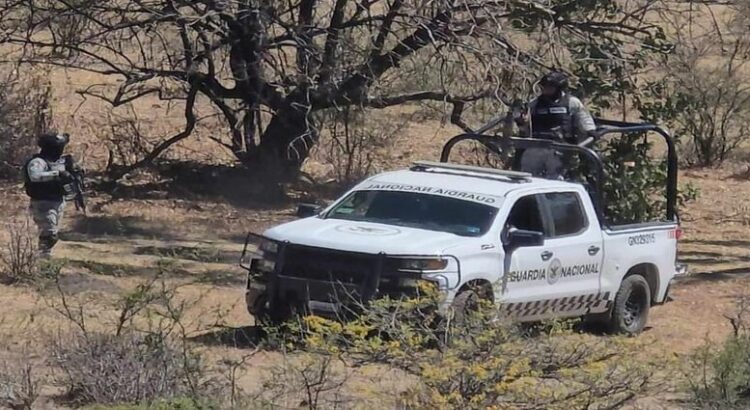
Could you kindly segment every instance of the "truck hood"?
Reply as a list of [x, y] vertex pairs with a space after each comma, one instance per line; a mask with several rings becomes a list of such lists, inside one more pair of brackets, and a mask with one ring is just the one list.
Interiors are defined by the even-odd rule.
[[315, 217], [311, 217], [283, 224], [267, 230], [263, 235], [270, 239], [280, 241], [288, 241], [294, 244], [355, 252], [375, 254], [382, 252], [393, 255], [440, 255], [448, 248], [455, 246], [458, 240], [464, 241], [475, 239], [460, 236], [450, 233], [427, 230], [391, 225], [335, 219], [322, 219]]

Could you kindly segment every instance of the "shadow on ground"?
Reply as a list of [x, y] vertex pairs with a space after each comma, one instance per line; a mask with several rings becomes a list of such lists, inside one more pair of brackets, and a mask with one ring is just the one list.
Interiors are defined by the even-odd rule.
[[698, 239], [688, 239], [679, 241], [682, 244], [692, 244], [697, 245], [716, 246], [727, 247], [731, 248], [734, 247], [744, 249], [750, 249], [750, 241], [746, 240], [720, 240]]
[[44, 290], [48, 292], [62, 292], [67, 295], [73, 295], [85, 293], [92, 293], [119, 294], [123, 291], [119, 286], [106, 280], [77, 272], [61, 274], [56, 283], [50, 283], [45, 286]]
[[684, 284], [691, 284], [706, 281], [711, 282], [732, 280], [744, 277], [750, 275], [750, 265], [745, 265], [739, 267], [723, 269], [719, 269], [701, 272], [694, 272], [690, 275], [684, 278], [679, 279], [678, 282]]
[[266, 334], [260, 326], [245, 326], [236, 328], [232, 327], [223, 327], [213, 331], [196, 336], [189, 340], [209, 346], [220, 346], [236, 348], [253, 348], [257, 347], [265, 340]]
[[168, 258], [188, 260], [197, 262], [208, 263], [218, 263], [235, 264], [240, 260], [241, 252], [237, 251], [228, 251], [213, 247], [191, 246], [141, 246], [136, 248], [135, 255], [147, 255]]
[[192, 275], [195, 279], [196, 283], [212, 285], [212, 286], [236, 288], [245, 284], [246, 278], [246, 273], [242, 272], [238, 267], [233, 269], [221, 270], [209, 270], [197, 275]]
[[[723, 240], [711, 239], [693, 239], [680, 241], [684, 244], [692, 245], [694, 249], [679, 251], [679, 261], [688, 264], [691, 275], [678, 281], [682, 283], [693, 283], [703, 281], [720, 281], [736, 279], [750, 274], [750, 254], [746, 254], [750, 248], [750, 241], [730, 239]], [[718, 247], [725, 248], [718, 252], [715, 248], [708, 250], [701, 249], [704, 247]]]
[[150, 278], [157, 274], [162, 275], [166, 278], [190, 280], [192, 283], [235, 288], [245, 284], [246, 276], [239, 268], [215, 269], [200, 271], [193, 271], [166, 263], [162, 264], [159, 262], [147, 265], [133, 265], [86, 260], [67, 260], [67, 266], [83, 269], [93, 275], [109, 277], [121, 277]]
[[707, 251], [680, 251], [680, 261], [686, 263], [693, 265], [715, 265], [718, 263], [750, 262], [750, 256], [736, 255]]
[[61, 239], [66, 240], [86, 242], [112, 242], [109, 238], [113, 237], [118, 238], [133, 238], [171, 240], [179, 239], [169, 232], [170, 225], [164, 222], [150, 220], [148, 221], [138, 217], [130, 216], [101, 216], [97, 215], [84, 218], [78, 218], [73, 221], [71, 231], [61, 233]]
[[[155, 265], [149, 265], [145, 266], [103, 262], [91, 260], [68, 260], [67, 264], [72, 267], [84, 269], [93, 275], [117, 277], [124, 277], [153, 276], [158, 273], [159, 267]], [[168, 276], [178, 276], [191, 275], [187, 271], [171, 268]]]
[[274, 178], [255, 175], [245, 167], [238, 166], [216, 165], [178, 161], [163, 161], [147, 170], [150, 175], [142, 182], [138, 181], [126, 184], [101, 183], [95, 187], [98, 191], [112, 195], [112, 200], [127, 199], [157, 200], [162, 199], [178, 199], [191, 201], [222, 202], [244, 209], [277, 209], [288, 205], [290, 199], [285, 193], [281, 185], [273, 183]]

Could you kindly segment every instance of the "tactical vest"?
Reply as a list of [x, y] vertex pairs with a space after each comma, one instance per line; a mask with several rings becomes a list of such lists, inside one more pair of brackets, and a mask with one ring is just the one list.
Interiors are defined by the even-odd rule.
[[542, 98], [537, 99], [533, 112], [531, 114], [531, 125], [533, 134], [541, 133], [541, 135], [533, 135], [538, 138], [553, 138], [548, 134], [557, 128], [562, 132], [562, 137], [566, 140], [572, 139], [573, 133], [573, 123], [569, 105], [570, 105], [570, 98], [568, 94], [564, 94], [556, 101], [549, 101]]
[[67, 195], [66, 186], [59, 181], [32, 182], [29, 176], [28, 167], [31, 161], [37, 158], [44, 160], [47, 166], [45, 171], [49, 171], [56, 170], [61, 171], [65, 169], [64, 158], [57, 161], [50, 161], [37, 154], [27, 161], [24, 166], [23, 171], [25, 182], [25, 190], [27, 194], [31, 199], [38, 200], [61, 201]]

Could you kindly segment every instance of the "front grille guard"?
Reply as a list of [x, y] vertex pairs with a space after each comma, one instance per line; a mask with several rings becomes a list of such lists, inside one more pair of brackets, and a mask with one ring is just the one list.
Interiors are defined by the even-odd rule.
[[[276, 290], [279, 279], [284, 270], [285, 256], [288, 248], [295, 245], [287, 241], [273, 241], [279, 246], [276, 255], [274, 271], [266, 275], [267, 279], [267, 289], [270, 304], [273, 305], [278, 296]], [[361, 291], [361, 297], [363, 303], [372, 300], [377, 291], [384, 268], [387, 255], [382, 252], [376, 255], [376, 265], [371, 274], [364, 282]], [[252, 265], [252, 260], [260, 257], [259, 252], [254, 252], [249, 248], [254, 241], [260, 242], [269, 239], [257, 234], [250, 232], [246, 237], [240, 260], [240, 267], [253, 274]], [[355, 252], [341, 251], [333, 249], [323, 248], [318, 248], [305, 246], [305, 248], [323, 250], [328, 253], [349, 254], [358, 254]], [[372, 257], [372, 254], [361, 254]]]
[[248, 260], [248, 248], [252, 239], [257, 239], [259, 243], [266, 238], [262, 236], [251, 232], [249, 232], [246, 237], [244, 243], [243, 250], [240, 257], [239, 266], [250, 273], [252, 268], [251, 267], [251, 263], [252, 259]]
[[[381, 279], [384, 275], [384, 269], [389, 258], [399, 259], [435, 257], [432, 255], [391, 255], [381, 252], [376, 255], [318, 247], [296, 245], [288, 241], [273, 241], [279, 246], [276, 255], [276, 261], [274, 271], [266, 275], [266, 286], [270, 304], [273, 305], [278, 297], [276, 290], [279, 282], [279, 277], [283, 275], [286, 251], [291, 246], [299, 246], [309, 249], [324, 251], [328, 253], [350, 255], [355, 254], [370, 257], [376, 256], [376, 265], [371, 274], [364, 283], [361, 290], [361, 302], [365, 303], [371, 301], [377, 294]], [[259, 252], [252, 252], [249, 248], [253, 241], [261, 242], [269, 238], [250, 232], [246, 237], [240, 261], [240, 266], [252, 275], [252, 256], [248, 260], [249, 255], [261, 256]], [[443, 257], [450, 258], [456, 261], [457, 266], [458, 284], [461, 280], [460, 262], [454, 257], [443, 255]], [[409, 274], [401, 272], [398, 277], [421, 279], [421, 274]], [[297, 278], [303, 280], [307, 278]]]

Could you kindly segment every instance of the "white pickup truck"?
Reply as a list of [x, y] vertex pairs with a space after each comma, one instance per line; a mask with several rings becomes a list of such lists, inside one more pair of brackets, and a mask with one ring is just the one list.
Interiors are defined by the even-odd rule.
[[462, 309], [474, 298], [488, 298], [521, 322], [554, 318], [594, 316], [609, 323], [614, 332], [639, 333], [646, 324], [650, 307], [667, 301], [670, 282], [684, 269], [676, 264], [676, 250], [681, 231], [676, 220], [627, 226], [606, 226], [590, 194], [582, 184], [536, 178], [521, 173], [443, 163], [418, 162], [408, 169], [380, 174], [364, 180], [325, 209], [298, 220], [273, 227], [257, 237], [259, 245], [245, 266], [249, 271], [245, 300], [251, 315], [284, 319], [294, 309], [320, 314], [335, 314], [349, 297], [368, 299], [383, 295], [398, 296], [411, 294], [422, 280], [431, 282], [443, 292], [443, 307]]

